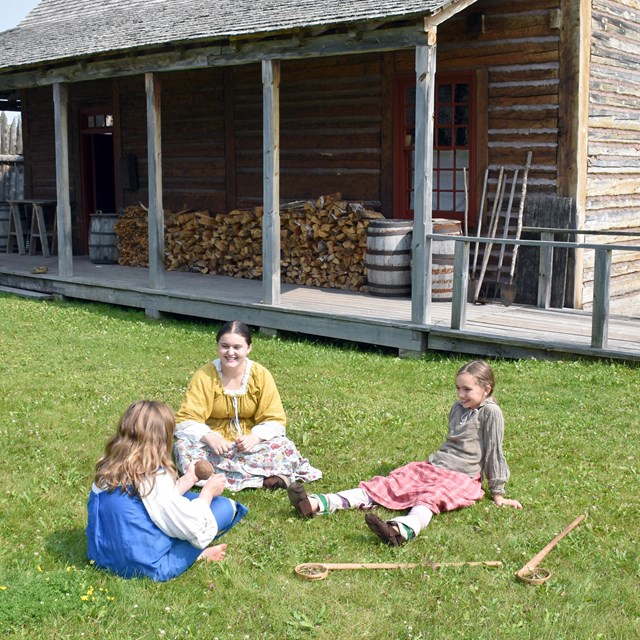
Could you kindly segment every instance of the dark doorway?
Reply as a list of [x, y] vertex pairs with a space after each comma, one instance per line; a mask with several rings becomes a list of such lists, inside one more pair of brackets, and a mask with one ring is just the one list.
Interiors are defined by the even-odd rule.
[[108, 108], [96, 108], [89, 110], [84, 110], [81, 114], [81, 151], [82, 173], [83, 229], [84, 252], [88, 252], [90, 220], [90, 215], [98, 211], [106, 213], [115, 213], [115, 181], [113, 127], [113, 117]]

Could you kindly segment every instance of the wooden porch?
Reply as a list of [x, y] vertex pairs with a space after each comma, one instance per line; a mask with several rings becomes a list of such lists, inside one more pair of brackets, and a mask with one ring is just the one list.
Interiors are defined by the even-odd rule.
[[[502, 306], [499, 300], [484, 305], [467, 304], [464, 330], [452, 330], [452, 302], [434, 302], [431, 311], [431, 324], [420, 325], [411, 322], [411, 303], [410, 299], [375, 297], [368, 294], [282, 284], [280, 304], [270, 305], [263, 303], [263, 283], [259, 281], [172, 271], [164, 272], [164, 289], [151, 288], [148, 269], [94, 264], [86, 257], [73, 257], [73, 276], [59, 276], [58, 258], [0, 253], [0, 293], [31, 292], [142, 309], [153, 318], [165, 313], [223, 321], [238, 318], [265, 331], [288, 331], [398, 349], [401, 355], [413, 355], [433, 351], [512, 358], [543, 358], [590, 357], [640, 362], [640, 318], [617, 316], [609, 317], [607, 347], [600, 349], [591, 346], [592, 316], [590, 312], [567, 309], [544, 309], [518, 305]], [[48, 268], [46, 273], [33, 273], [44, 267]]]

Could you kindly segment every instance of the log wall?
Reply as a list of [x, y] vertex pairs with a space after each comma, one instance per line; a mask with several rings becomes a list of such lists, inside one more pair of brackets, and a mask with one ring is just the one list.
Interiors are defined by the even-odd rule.
[[[640, 75], [640, 4], [635, 0], [593, 0], [592, 24], [587, 194], [585, 224], [588, 229], [640, 230]], [[640, 254], [633, 252], [613, 252], [611, 310], [640, 315]], [[584, 258], [584, 299], [586, 308], [590, 308], [593, 297], [594, 252], [586, 252]], [[620, 244], [639, 244], [640, 238], [607, 236], [599, 237], [597, 241]]]
[[[559, 91], [559, 24], [556, 19], [561, 0], [489, 0], [479, 2], [443, 25], [438, 34], [438, 70], [482, 70], [486, 72], [487, 115], [486, 132], [487, 158], [490, 174], [495, 176], [502, 165], [510, 174], [514, 169], [524, 167], [528, 150], [533, 151], [533, 163], [528, 179], [528, 189], [532, 192], [555, 192], [557, 184], [558, 117]], [[471, 15], [484, 26], [484, 32], [474, 33], [470, 25]], [[485, 167], [478, 167], [480, 175]]]
[[[177, 210], [185, 208], [205, 208], [217, 211], [227, 210], [226, 193], [226, 181], [224, 87], [224, 73], [218, 69], [166, 74], [160, 74], [161, 94], [163, 190], [163, 202], [167, 208]], [[117, 101], [119, 113], [120, 163], [129, 157], [136, 166], [137, 184], [132, 185], [123, 180], [119, 201], [123, 209], [148, 200], [148, 176], [145, 85], [143, 76], [133, 76], [117, 80]]]
[[56, 199], [55, 139], [53, 105], [53, 95], [50, 87], [28, 90], [27, 104], [23, 104], [23, 144], [25, 167], [25, 182], [24, 189], [26, 198], [43, 199]]
[[[342, 192], [344, 199], [364, 201], [368, 206], [378, 209], [380, 205], [381, 159], [381, 93], [382, 59], [380, 55], [339, 57], [319, 60], [287, 61], [282, 63], [280, 93], [280, 192], [283, 200], [314, 198], [320, 193]], [[238, 69], [234, 88], [237, 191], [239, 206], [262, 204], [262, 95], [260, 69], [255, 66]]]

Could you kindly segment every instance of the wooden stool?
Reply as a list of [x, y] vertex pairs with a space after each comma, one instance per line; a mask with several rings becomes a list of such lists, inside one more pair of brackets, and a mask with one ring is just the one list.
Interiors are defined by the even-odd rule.
[[[49, 257], [54, 250], [56, 242], [57, 211], [54, 209], [52, 228], [48, 230], [46, 225], [43, 205], [49, 203], [37, 202], [33, 202], [32, 211], [30, 234], [29, 255], [36, 255], [36, 240], [39, 240], [43, 257]], [[51, 245], [48, 243], [51, 236]]]
[[10, 206], [8, 231], [6, 253], [13, 253], [13, 243], [14, 239], [17, 240], [18, 250], [19, 255], [26, 255], [25, 234], [22, 223], [21, 210], [21, 202], [9, 202]]

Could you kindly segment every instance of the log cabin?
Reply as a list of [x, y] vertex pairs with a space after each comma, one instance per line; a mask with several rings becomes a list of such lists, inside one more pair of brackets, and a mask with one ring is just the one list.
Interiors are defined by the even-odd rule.
[[[391, 220], [413, 220], [413, 322], [428, 318], [431, 244], [414, 240], [433, 230], [433, 219], [458, 220], [472, 236], [497, 199], [500, 170], [506, 187], [521, 179], [513, 210], [524, 191], [523, 173], [530, 153], [526, 198], [561, 199], [568, 207], [548, 207], [564, 219], [529, 220], [532, 225], [607, 233], [603, 242], [631, 243], [625, 233], [640, 228], [640, 7], [637, 0], [327, 0], [323, 3], [295, 0], [214, 1], [108, 0], [98, 4], [84, 0], [43, 0], [16, 28], [0, 34], [0, 98], [22, 110], [26, 198], [57, 201], [60, 272], [72, 273], [72, 256], [89, 253], [91, 215], [98, 211], [121, 212], [143, 204], [148, 213], [148, 262], [152, 286], [161, 286], [165, 252], [165, 212], [205, 212], [212, 220], [251, 209], [264, 211], [262, 223], [264, 300], [278, 301], [280, 207], [288, 203], [316, 201], [321, 194], [340, 194], [341, 203], [355, 202]], [[594, 251], [575, 249], [563, 272], [560, 306], [588, 309], [593, 299]], [[632, 251], [614, 255], [610, 291], [612, 310], [640, 310], [640, 256]], [[536, 279], [521, 277], [519, 296], [525, 301]]]

